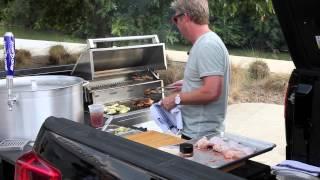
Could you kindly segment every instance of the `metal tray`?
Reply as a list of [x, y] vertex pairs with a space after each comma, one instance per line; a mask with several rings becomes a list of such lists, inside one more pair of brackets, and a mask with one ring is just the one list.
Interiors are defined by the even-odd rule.
[[[111, 124], [112, 125], [107, 126], [109, 127], [104, 131], [110, 133], [114, 135], [123, 137], [134, 134], [142, 132], [142, 131], [135, 129], [134, 129], [127, 127]], [[119, 130], [120, 129], [122, 130]]]
[[[224, 168], [240, 163], [249, 159], [253, 157], [269, 151], [273, 149], [276, 145], [275, 144], [262, 141], [249, 138], [237, 135], [227, 133], [223, 136], [224, 140], [231, 140], [239, 143], [244, 146], [249, 147], [254, 149], [255, 151], [254, 153], [247, 156], [245, 156], [239, 159], [225, 159], [222, 153], [216, 152], [212, 150], [200, 150], [196, 148], [194, 148], [194, 152], [192, 157], [188, 157], [187, 159], [194, 161], [213, 168]], [[179, 155], [179, 144], [175, 145], [173, 145], [169, 146], [161, 147], [158, 149], [168, 152], [172, 154]], [[194, 144], [200, 139], [193, 139], [186, 142]], [[214, 136], [210, 136], [207, 136], [208, 139]]]
[[24, 139], [5, 139], [0, 142], [0, 151], [10, 151], [19, 150], [23, 150], [26, 145], [30, 142], [30, 140]]

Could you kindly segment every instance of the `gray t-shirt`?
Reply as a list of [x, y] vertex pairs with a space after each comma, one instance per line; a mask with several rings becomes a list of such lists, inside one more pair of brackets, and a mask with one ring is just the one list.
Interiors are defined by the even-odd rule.
[[189, 92], [201, 87], [203, 82], [201, 78], [208, 76], [223, 76], [224, 81], [221, 95], [218, 100], [205, 105], [185, 105], [181, 106], [182, 117], [183, 119], [183, 128], [182, 132], [183, 134], [192, 138], [199, 137], [209, 134], [218, 134], [224, 131], [224, 121], [227, 107], [228, 89], [230, 73], [229, 54], [224, 44], [217, 34], [213, 32], [208, 32], [199, 37], [191, 49], [184, 73], [184, 79], [182, 88], [182, 92]]

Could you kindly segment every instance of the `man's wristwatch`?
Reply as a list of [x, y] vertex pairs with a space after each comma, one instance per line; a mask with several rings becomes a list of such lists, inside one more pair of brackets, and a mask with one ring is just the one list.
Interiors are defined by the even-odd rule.
[[177, 94], [175, 98], [175, 104], [178, 105], [182, 102], [181, 101], [180, 94]]

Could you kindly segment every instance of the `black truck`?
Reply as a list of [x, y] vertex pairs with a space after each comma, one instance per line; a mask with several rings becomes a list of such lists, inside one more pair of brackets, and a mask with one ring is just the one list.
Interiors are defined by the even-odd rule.
[[320, 166], [320, 146], [319, 142], [320, 138], [320, 113], [319, 109], [320, 105], [320, 23], [320, 14], [316, 10], [320, 5], [320, 1], [315, 0], [309, 1], [287, 0], [273, 0], [273, 5], [277, 15], [290, 52], [291, 56], [296, 68], [292, 73], [288, 83], [288, 87], [285, 99], [285, 116], [286, 138], [287, 143], [286, 152], [286, 158], [296, 160], [317, 166]]
[[[265, 165], [248, 160], [245, 166], [238, 167], [226, 173], [158, 150], [117, 136], [100, 131], [90, 127], [61, 118], [49, 117], [43, 125], [33, 146], [27, 146], [23, 151], [5, 152], [0, 152], [1, 165], [0, 170], [0, 179], [8, 180], [13, 179], [19, 180], [46, 179], [58, 180], [63, 179], [83, 179], [87, 180], [100, 179], [147, 179], [151, 180], [170, 179], [181, 179], [185, 180], [192, 179], [256, 179], [275, 179], [270, 173], [270, 167]], [[296, 68], [292, 73], [288, 84], [288, 88], [285, 98], [285, 121], [287, 146], [286, 151], [286, 158], [303, 162], [320, 167], [320, 147], [319, 143], [320, 135], [320, 44], [320, 14], [317, 10], [320, 6], [320, 0], [301, 1], [297, 0], [273, 0], [274, 9], [277, 15], [288, 45], [289, 50]]]
[[179, 179], [183, 180], [192, 179], [242, 179], [235, 176], [199, 164], [158, 150], [105, 132], [99, 131], [93, 128], [79, 124], [69, 120], [51, 117], [46, 120], [41, 129], [32, 150], [22, 156], [16, 161], [15, 168], [15, 175], [16, 179], [95, 179], [106, 179], [110, 180], [123, 179], [144, 179], [148, 180], [173, 179]]

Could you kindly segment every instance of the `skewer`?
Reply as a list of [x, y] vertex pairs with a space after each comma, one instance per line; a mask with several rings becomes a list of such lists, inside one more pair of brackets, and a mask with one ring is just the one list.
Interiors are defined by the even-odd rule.
[[173, 86], [160, 86], [162, 87], [157, 87], [156, 90], [164, 89], [165, 90], [171, 90], [177, 88]]

